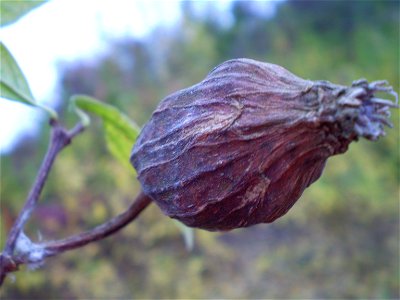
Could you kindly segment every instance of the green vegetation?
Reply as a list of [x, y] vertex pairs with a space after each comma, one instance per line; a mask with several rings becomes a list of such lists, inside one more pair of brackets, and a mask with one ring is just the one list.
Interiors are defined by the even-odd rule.
[[[392, 298], [399, 298], [399, 127], [399, 111], [394, 111], [392, 118], [395, 128], [387, 131], [388, 135], [375, 143], [361, 141], [351, 145], [348, 153], [330, 159], [322, 178], [308, 189], [288, 214], [274, 223], [223, 233], [213, 233], [195, 230], [195, 244], [192, 252], [187, 251], [178, 228], [153, 204], [140, 218], [118, 234], [108, 239], [48, 260], [40, 270], [19, 272], [15, 283], [7, 282], [1, 292], [4, 298], [52, 299], [57, 298]], [[109, 54], [90, 61], [60, 64], [60, 97], [59, 118], [71, 125], [78, 119], [68, 112], [68, 99], [75, 94], [87, 94], [115, 106], [142, 126], [160, 100], [170, 93], [199, 81], [216, 65], [229, 58], [247, 57], [282, 65], [297, 75], [314, 80], [323, 79], [342, 84], [364, 77], [371, 81], [385, 78], [399, 91], [400, 4], [396, 1], [290, 1], [277, 3], [276, 14], [267, 19], [258, 7], [264, 3], [233, 2], [231, 9], [233, 23], [229, 26], [223, 26], [212, 2], [206, 5], [206, 14], [196, 14], [191, 2], [182, 2], [183, 20], [173, 29], [159, 28], [144, 40], [111, 40]], [[52, 172], [38, 209], [29, 225], [29, 234], [33, 237], [40, 231], [44, 239], [51, 240], [92, 227], [124, 210], [140, 189], [134, 173], [111, 156], [107, 148], [101, 121], [94, 118], [90, 127], [61, 154]], [[1, 157], [1, 236], [2, 242], [26, 196], [47, 144], [48, 128], [44, 123], [42, 135], [37, 139], [27, 139], [10, 155]]]

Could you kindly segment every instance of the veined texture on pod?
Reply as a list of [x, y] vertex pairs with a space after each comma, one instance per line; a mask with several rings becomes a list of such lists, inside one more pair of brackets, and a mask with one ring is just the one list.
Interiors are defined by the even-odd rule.
[[384, 134], [384, 125], [392, 126], [388, 120], [389, 108], [398, 106], [387, 100], [376, 98], [374, 92], [383, 91], [398, 96], [385, 81], [368, 82], [364, 80], [355, 81], [350, 87], [338, 85], [325, 81], [313, 81], [301, 79], [280, 66], [248, 59], [235, 59], [223, 63], [210, 72], [204, 80], [197, 84], [166, 97], [159, 105], [142, 131], [132, 151], [131, 161], [137, 172], [143, 191], [154, 200], [165, 214], [190, 226], [211, 230], [227, 230], [273, 221], [286, 213], [298, 199], [306, 188], [320, 177], [328, 157], [345, 152], [350, 142], [362, 137], [373, 140]]

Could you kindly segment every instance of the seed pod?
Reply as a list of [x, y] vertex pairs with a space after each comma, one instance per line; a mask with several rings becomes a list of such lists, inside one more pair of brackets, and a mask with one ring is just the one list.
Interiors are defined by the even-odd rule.
[[385, 81], [368, 82], [364, 80], [354, 81], [351, 87], [336, 85], [326, 81], [311, 81], [301, 79], [280, 66], [247, 59], [235, 59], [223, 63], [210, 72], [202, 82], [168, 96], [161, 102], [149, 121], [144, 127], [132, 151], [131, 161], [137, 172], [143, 191], [155, 201], [166, 215], [179, 220], [189, 226], [212, 230], [228, 230], [260, 223], [272, 222], [287, 212], [298, 199], [306, 188], [320, 177], [328, 157], [345, 152], [351, 142], [362, 136], [373, 141], [384, 134], [384, 125], [392, 126], [388, 120], [390, 107], [397, 107], [391, 101], [375, 98], [374, 93], [380, 91], [397, 95]]

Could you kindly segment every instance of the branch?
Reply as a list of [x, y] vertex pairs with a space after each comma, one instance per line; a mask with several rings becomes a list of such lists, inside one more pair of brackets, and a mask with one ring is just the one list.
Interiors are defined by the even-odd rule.
[[26, 252], [22, 253], [18, 253], [14, 256], [9, 256], [3, 253], [0, 256], [0, 262], [1, 266], [0, 271], [0, 286], [1, 286], [7, 274], [18, 270], [20, 264], [24, 264], [39, 265], [44, 262], [45, 258], [58, 255], [66, 251], [76, 249], [84, 246], [88, 244], [105, 238], [113, 234], [121, 229], [134, 220], [153, 200], [141, 192], [136, 198], [126, 211], [104, 223], [88, 231], [57, 241], [53, 241], [40, 244], [34, 244], [24, 235], [22, 235], [23, 242], [26, 246]]
[[12, 228], [7, 239], [3, 253], [0, 254], [0, 287], [7, 273], [17, 268], [14, 258], [14, 252], [18, 239], [23, 231], [24, 226], [39, 200], [39, 197], [47, 180], [50, 171], [56, 158], [60, 151], [70, 144], [73, 138], [84, 130], [83, 125], [79, 123], [70, 131], [68, 131], [60, 125], [57, 120], [51, 119], [50, 124], [52, 129], [51, 136], [51, 140], [47, 151], [34, 183], [29, 193], [25, 203]]
[[53, 256], [69, 250], [75, 249], [86, 245], [92, 242], [103, 239], [113, 234], [124, 227], [136, 218], [152, 201], [148, 196], [141, 192], [136, 198], [126, 211], [104, 223], [88, 231], [57, 241], [48, 242], [43, 245], [44, 255], [46, 257]]
[[4, 254], [8, 255], [12, 255], [17, 240], [38, 201], [43, 188], [55, 160], [60, 151], [67, 146], [76, 135], [83, 131], [83, 125], [79, 124], [69, 132], [64, 129], [57, 121], [51, 119], [50, 124], [52, 127], [52, 132], [50, 144], [35, 181], [28, 196], [24, 205], [11, 230], [5, 245]]
[[88, 244], [105, 238], [113, 234], [124, 227], [132, 221], [150, 204], [152, 200], [142, 192], [136, 198], [126, 211], [104, 223], [88, 231], [77, 234], [61, 240], [35, 244], [23, 233], [23, 229], [38, 201], [41, 193], [50, 171], [57, 156], [63, 148], [70, 144], [72, 139], [84, 130], [83, 125], [79, 124], [69, 131], [65, 130], [57, 121], [51, 120], [50, 124], [52, 127], [52, 132], [50, 144], [32, 188], [28, 196], [25, 204], [11, 230], [6, 243], [4, 251], [0, 255], [0, 286], [2, 285], [7, 274], [18, 270], [20, 264], [26, 264], [36, 265], [44, 262], [45, 258], [57, 255], [69, 250], [80, 248]]

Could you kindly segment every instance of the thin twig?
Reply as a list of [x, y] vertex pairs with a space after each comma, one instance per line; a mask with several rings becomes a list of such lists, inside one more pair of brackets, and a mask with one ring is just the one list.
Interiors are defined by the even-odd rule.
[[14, 224], [11, 229], [6, 242], [4, 250], [0, 255], [0, 287], [8, 271], [9, 273], [12, 269], [16, 270], [18, 266], [13, 259], [14, 252], [18, 238], [23, 230], [25, 224], [29, 218], [32, 212], [39, 200], [40, 195], [46, 182], [51, 169], [57, 156], [63, 148], [70, 144], [72, 139], [77, 135], [84, 130], [83, 125], [79, 123], [70, 131], [68, 131], [60, 125], [57, 120], [51, 119], [50, 124], [52, 129], [51, 134], [51, 138], [49, 146], [37, 176], [24, 205]]
[[3, 253], [7, 255], [12, 255], [18, 237], [23, 230], [24, 225], [29, 218], [38, 201], [43, 188], [55, 160], [60, 151], [72, 141], [70, 140], [84, 129], [79, 123], [71, 132], [66, 131], [57, 121], [51, 119], [50, 124], [52, 127], [52, 131], [50, 144], [35, 181], [24, 205], [11, 230], [6, 243], [5, 248]]
[[88, 231], [57, 241], [53, 241], [41, 244], [34, 244], [35, 248], [41, 250], [40, 260], [30, 260], [29, 256], [23, 257], [17, 255], [14, 257], [1, 254], [0, 257], [0, 263], [2, 267], [0, 271], [0, 286], [1, 286], [7, 274], [18, 270], [19, 265], [32, 263], [37, 264], [43, 262], [45, 258], [58, 255], [64, 252], [82, 247], [88, 244], [105, 238], [120, 230], [134, 220], [153, 200], [141, 192], [136, 198], [126, 211], [104, 223]]
[[136, 218], [152, 201], [148, 196], [141, 192], [136, 198], [126, 211], [104, 223], [88, 231], [57, 241], [53, 241], [43, 244], [46, 257], [53, 256], [69, 250], [75, 249], [84, 246], [89, 243], [106, 238], [124, 227]]
[[[23, 229], [26, 222], [29, 218], [39, 199], [40, 194], [47, 179], [56, 157], [62, 149], [68, 145], [74, 137], [84, 130], [83, 124], [78, 124], [69, 131], [65, 130], [58, 122], [53, 120], [49, 123], [52, 127], [52, 131], [50, 144], [35, 181], [22, 210], [11, 230], [3, 253], [0, 253], [0, 287], [8, 273], [16, 271], [21, 264], [40, 263], [47, 257], [58, 255], [66, 251], [78, 248], [107, 237], [111, 235], [124, 227], [132, 221], [150, 204], [152, 200], [142, 192], [136, 198], [126, 211], [93, 229], [61, 240], [38, 244], [32, 243], [23, 233]], [[25, 253], [14, 253], [18, 239], [25, 239], [32, 249]]]

